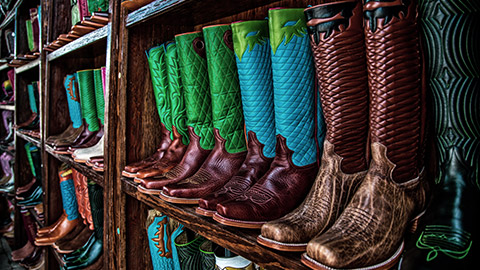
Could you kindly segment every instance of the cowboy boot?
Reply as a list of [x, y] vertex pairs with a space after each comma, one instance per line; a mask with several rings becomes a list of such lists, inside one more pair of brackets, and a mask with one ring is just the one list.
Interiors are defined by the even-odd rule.
[[426, 47], [427, 71], [427, 84], [433, 99], [432, 103], [435, 123], [438, 174], [435, 179], [436, 185], [433, 189], [433, 199], [428, 208], [417, 233], [408, 246], [401, 267], [403, 269], [473, 269], [478, 267], [476, 256], [478, 252], [478, 244], [474, 245], [477, 236], [478, 220], [477, 216], [479, 201], [479, 184], [480, 112], [478, 105], [480, 101], [480, 69], [475, 60], [480, 60], [480, 55], [476, 46], [477, 38], [469, 35], [479, 28], [480, 8], [477, 1], [463, 1], [460, 7], [455, 1], [445, 0], [438, 1], [422, 0], [419, 6], [421, 28]]
[[246, 147], [243, 126], [243, 115], [241, 107], [241, 100], [239, 83], [233, 50], [232, 34], [230, 25], [215, 25], [203, 28], [206, 49], [212, 106], [212, 114], [215, 142], [215, 146], [200, 168], [194, 175], [175, 184], [168, 185], [164, 187], [160, 197], [167, 201], [177, 203], [196, 204], [200, 198], [210, 194], [219, 189], [236, 173], [246, 156]]
[[227, 270], [231, 269], [240, 270], [256, 270], [254, 263], [248, 260], [241, 256], [234, 254], [228, 250], [222, 247], [218, 246], [214, 251], [215, 261], [215, 270]]
[[84, 124], [84, 128], [82, 132], [75, 140], [71, 141], [65, 141], [59, 142], [55, 145], [54, 149], [57, 154], [69, 154], [68, 150], [70, 147], [74, 148], [79, 146], [89, 141], [95, 137], [100, 128], [96, 112], [95, 96], [93, 76], [93, 70], [89, 69], [88, 70], [84, 70], [76, 72], [76, 78], [78, 85], [80, 95], [81, 103], [82, 120]]
[[[98, 132], [96, 136], [100, 136], [100, 138], [96, 144], [92, 144], [97, 140], [91, 140], [81, 146], [83, 148], [77, 148], [72, 155], [74, 161], [82, 163], [86, 163], [88, 159], [92, 156], [103, 156], [104, 146], [104, 139], [103, 132]], [[105, 105], [103, 86], [102, 76], [102, 72], [100, 68], [94, 70], [95, 95], [97, 114], [101, 126], [100, 130], [103, 130], [104, 125]]]
[[202, 258], [199, 246], [206, 240], [201, 236], [196, 236], [193, 240], [189, 239], [187, 231], [183, 230], [178, 236], [174, 238], [174, 242], [178, 255], [178, 260], [180, 265], [180, 269], [191, 270], [202, 269]]
[[[214, 216], [215, 220], [225, 225], [252, 228], [260, 228], [263, 223], [279, 218], [291, 211], [300, 204], [307, 194], [314, 180], [318, 169], [317, 164], [317, 148], [315, 140], [315, 134], [314, 69], [303, 9], [269, 9], [269, 29], [270, 43], [272, 50], [272, 67], [275, 125], [277, 137], [275, 157], [268, 171], [251, 187], [241, 195], [229, 201], [217, 204], [217, 212]], [[318, 126], [319, 132], [323, 132], [323, 126]]]
[[171, 103], [172, 128], [173, 140], [166, 151], [164, 155], [156, 164], [149, 168], [137, 172], [136, 178], [140, 179], [159, 176], [167, 172], [177, 165], [181, 160], [186, 150], [189, 143], [189, 139], [187, 135], [186, 118], [186, 109], [183, 96], [183, 88], [180, 76], [180, 72], [177, 59], [177, 53], [176, 44], [173, 42], [167, 42], [165, 46], [166, 53], [165, 53], [167, 72], [169, 95]]
[[71, 123], [61, 134], [48, 137], [46, 143], [52, 146], [57, 145], [57, 142], [66, 141], [65, 144], [70, 144], [79, 137], [83, 130], [82, 114], [80, 101], [80, 97], [78, 83], [76, 77], [76, 73], [71, 75], [66, 75], [64, 81], [64, 86], [66, 90], [67, 95], [67, 100], [69, 112]]
[[[39, 118], [38, 109], [35, 92], [35, 88], [33, 84], [27, 84], [27, 89], [31, 114], [29, 118], [26, 121], [16, 125], [14, 125], [15, 130], [16, 129], [33, 129], [38, 128], [39, 122]], [[38, 99], [38, 94], [37, 97]]]
[[[86, 103], [85, 106], [86, 115], [85, 119], [88, 120], [89, 115], [88, 111], [90, 110], [91, 114], [91, 122], [95, 123], [97, 127], [95, 131], [94, 136], [82, 142], [78, 142], [72, 145], [68, 148], [68, 152], [71, 154], [78, 149], [87, 148], [96, 145], [100, 140], [103, 136], [104, 132], [104, 127], [101, 121], [102, 121], [104, 113], [104, 107], [103, 90], [101, 76], [101, 72], [100, 68], [95, 70], [89, 70], [88, 74], [92, 76], [88, 78], [88, 83], [91, 84], [92, 88], [79, 88], [83, 98], [81, 104]], [[79, 83], [82, 84], [82, 79], [79, 79]], [[102, 115], [98, 115], [100, 111]], [[82, 78], [84, 76], [78, 75]], [[102, 108], [98, 108], [99, 105]]]
[[205, 47], [202, 31], [176, 35], [175, 39], [177, 46], [178, 59], [183, 86], [186, 106], [187, 124], [190, 142], [181, 161], [170, 171], [159, 177], [140, 179], [139, 191], [151, 194], [160, 194], [164, 185], [176, 183], [193, 175], [200, 167], [210, 153], [214, 145], [211, 104], [211, 100], [208, 77]]
[[59, 172], [60, 183], [60, 187], [62, 198], [64, 213], [61, 218], [61, 222], [52, 230], [46, 233], [39, 236], [35, 239], [35, 244], [38, 246], [43, 246], [50, 245], [66, 235], [71, 231], [81, 222], [79, 217], [77, 200], [75, 194], [75, 189], [72, 177], [72, 169], [67, 170]]
[[9, 143], [13, 138], [13, 132], [14, 134], [12, 127], [13, 116], [13, 112], [9, 110], [4, 110], [6, 111], [2, 111], [2, 119], [3, 127], [5, 130], [5, 136], [2, 137], [2, 139], [0, 139], [0, 143], [5, 144], [5, 143]]
[[369, 87], [370, 93], [370, 134], [372, 159], [367, 175], [341, 215], [328, 230], [319, 234], [308, 243], [306, 252], [302, 257], [302, 262], [313, 269], [335, 269], [354, 268], [387, 269], [394, 265], [400, 257], [403, 247], [403, 236], [407, 229], [407, 224], [423, 211], [426, 201], [426, 183], [423, 170], [424, 102], [421, 86], [421, 77], [420, 50], [416, 19], [417, 15], [415, 2], [404, 3], [400, 0], [392, 2], [366, 0], [363, 6]]
[[94, 225], [93, 221], [92, 212], [89, 196], [88, 181], [87, 177], [77, 171], [77, 175], [80, 186], [80, 192], [81, 192], [84, 199], [83, 204], [84, 202], [85, 215], [84, 224], [89, 226], [90, 230], [94, 230]]
[[[238, 196], [244, 192], [266, 173], [269, 168], [275, 154], [275, 126], [273, 96], [273, 84], [271, 66], [271, 50], [268, 37], [268, 20], [252, 21], [238, 22], [231, 25], [242, 100], [242, 104], [248, 138], [248, 152], [245, 160], [236, 174], [220, 189], [214, 193], [200, 200], [196, 213], [211, 217], [216, 211], [217, 204]], [[248, 45], [253, 47], [247, 50]]]
[[16, 199], [18, 200], [18, 204], [23, 205], [29, 205], [29, 206], [41, 203], [43, 190], [42, 189], [42, 173], [41, 168], [42, 164], [41, 159], [41, 155], [39, 150], [36, 146], [31, 143], [26, 143], [24, 147], [25, 147], [27, 157], [33, 177], [35, 180], [34, 184], [30, 186], [28, 190], [22, 193], [16, 193]]
[[172, 253], [172, 247], [173, 245], [171, 236], [173, 227], [169, 226], [170, 224], [170, 218], [156, 210], [149, 210], [146, 224], [146, 228], [149, 244], [150, 252], [152, 260], [153, 269], [173, 269], [174, 263]]
[[166, 57], [166, 52], [164, 44], [150, 49], [146, 52], [149, 65], [155, 100], [160, 120], [160, 135], [161, 141], [159, 147], [153, 155], [143, 160], [127, 165], [122, 172], [122, 175], [126, 177], [135, 178], [138, 171], [152, 166], [160, 160], [164, 155], [167, 149], [172, 142], [172, 127], [171, 104], [169, 96], [169, 87], [167, 78]]
[[34, 252], [36, 248], [34, 244], [34, 239], [36, 234], [37, 226], [30, 213], [27, 209], [23, 208], [22, 207], [21, 211], [23, 222], [25, 229], [27, 237], [27, 243], [20, 249], [15, 250], [11, 252], [12, 261], [21, 261], [30, 256]]
[[85, 224], [86, 218], [86, 214], [84, 193], [82, 189], [82, 187], [81, 180], [79, 179], [81, 174], [76, 170], [72, 168], [72, 177], [74, 184], [77, 201], [79, 215], [81, 216]]
[[362, 7], [360, 1], [353, 0], [318, 5], [305, 10], [311, 45], [315, 61], [316, 73], [320, 90], [320, 96], [326, 124], [326, 137], [324, 144], [321, 165], [316, 179], [309, 193], [301, 205], [284, 217], [267, 223], [263, 225], [261, 235], [257, 238], [260, 244], [279, 250], [290, 251], [305, 251], [308, 241], [331, 226], [342, 212], [359, 185], [363, 180], [367, 170], [366, 149], [368, 125], [368, 93], [364, 38], [362, 23]]

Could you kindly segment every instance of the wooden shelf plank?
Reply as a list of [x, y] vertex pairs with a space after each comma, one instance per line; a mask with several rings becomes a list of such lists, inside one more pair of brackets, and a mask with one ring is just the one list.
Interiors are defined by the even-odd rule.
[[0, 109], [3, 110], [9, 110], [13, 111], [15, 110], [15, 106], [13, 105], [4, 104], [0, 104]]
[[169, 203], [156, 196], [141, 193], [137, 191], [136, 184], [128, 178], [122, 177], [122, 189], [125, 193], [173, 218], [192, 230], [212, 241], [258, 264], [267, 269], [309, 269], [300, 262], [300, 253], [292, 253], [276, 251], [260, 245], [256, 242], [256, 237], [260, 234], [258, 230], [241, 229], [225, 226], [214, 221], [213, 219], [201, 216], [195, 213], [195, 207], [186, 205], [178, 205]]
[[36, 138], [32, 137], [29, 136], [24, 134], [17, 130], [16, 133], [17, 137], [19, 137], [27, 141], [32, 143], [36, 146], [40, 148], [41, 146], [40, 140]]
[[56, 154], [51, 146], [45, 145], [45, 150], [51, 155], [62, 162], [69, 164], [72, 167], [87, 177], [88, 179], [93, 181], [103, 187], [104, 187], [104, 178], [103, 174], [95, 171], [91, 168], [86, 165], [79, 163], [74, 161], [72, 157], [69, 155]]
[[157, 0], [145, 6], [140, 8], [137, 10], [130, 13], [127, 18], [126, 26], [129, 27], [147, 20], [155, 16], [157, 16], [174, 7], [176, 7], [188, 1], [185, 0]]
[[15, 73], [18, 74], [31, 69], [34, 68], [38, 68], [40, 63], [40, 58], [38, 58], [20, 67], [16, 68], [15, 69]]
[[74, 51], [92, 44], [106, 38], [108, 31], [108, 25], [103, 27], [89, 33], [71, 42], [52, 52], [47, 55], [47, 60], [52, 61], [58, 58], [70, 53]]
[[8, 69], [9, 67], [7, 63], [3, 63], [5, 64], [0, 65], [0, 71], [2, 71]]

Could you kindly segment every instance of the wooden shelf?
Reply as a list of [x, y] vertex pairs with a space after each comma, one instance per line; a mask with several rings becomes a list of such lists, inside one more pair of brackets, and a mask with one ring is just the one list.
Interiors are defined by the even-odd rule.
[[28, 210], [30, 213], [34, 218], [37, 223], [40, 227], [44, 227], [45, 226], [43, 221], [41, 220], [40, 219], [38, 215], [33, 207], [29, 207]]
[[20, 67], [16, 68], [15, 69], [15, 73], [18, 74], [31, 69], [34, 68], [38, 68], [40, 63], [40, 58], [38, 58]]
[[0, 109], [3, 110], [9, 110], [13, 111], [15, 110], [15, 106], [13, 105], [4, 104], [0, 104]]
[[109, 24], [103, 27], [89, 33], [71, 42], [52, 52], [47, 55], [47, 61], [51, 61], [75, 51], [79, 49], [93, 44], [107, 37], [108, 30]]
[[179, 205], [166, 202], [156, 196], [141, 193], [137, 191], [136, 184], [128, 178], [122, 177], [122, 190], [127, 194], [142, 202], [150, 207], [154, 208], [175, 219], [190, 229], [212, 241], [258, 264], [267, 269], [309, 269], [300, 262], [300, 253], [291, 253], [276, 251], [260, 245], [256, 242], [256, 238], [259, 234], [259, 230], [242, 229], [225, 226], [214, 221], [213, 219], [201, 216], [195, 213], [195, 207], [187, 205]]
[[17, 137], [19, 137], [27, 141], [32, 143], [36, 146], [40, 148], [41, 146], [40, 140], [36, 138], [32, 137], [29, 136], [24, 134], [17, 130], [16, 133]]
[[2, 71], [8, 69], [9, 67], [7, 63], [3, 63], [5, 64], [0, 65], [0, 71]]
[[79, 163], [74, 161], [72, 157], [69, 155], [56, 154], [51, 146], [45, 145], [45, 150], [51, 155], [62, 162], [69, 164], [70, 166], [74, 168], [82, 174], [86, 176], [88, 179], [93, 181], [103, 187], [104, 187], [104, 178], [103, 174], [95, 171], [91, 168], [86, 165]]
[[183, 4], [189, 1], [186, 0], [157, 0], [137, 10], [130, 13], [127, 18], [126, 26], [129, 27], [147, 20], [153, 17], [157, 16], [174, 7], [181, 6], [179, 5]]

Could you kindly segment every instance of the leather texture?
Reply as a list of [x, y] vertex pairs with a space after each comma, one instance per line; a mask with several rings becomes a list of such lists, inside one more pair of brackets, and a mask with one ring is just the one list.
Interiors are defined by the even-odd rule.
[[95, 145], [103, 138], [104, 132], [104, 126], [102, 125], [100, 125], [100, 127], [98, 131], [89, 139], [87, 139], [81, 143], [77, 143], [70, 146], [69, 145], [68, 152], [69, 154], [73, 154], [75, 150], [87, 148], [91, 147]]
[[292, 244], [303, 244], [304, 249], [309, 240], [319, 233], [323, 232], [331, 226], [342, 212], [364, 178], [367, 170], [366, 149], [368, 126], [368, 92], [364, 40], [362, 24], [362, 4], [358, 1], [344, 1], [340, 3], [321, 4], [305, 10], [309, 35], [315, 60], [316, 73], [319, 83], [320, 95], [327, 129], [320, 169], [313, 186], [306, 198], [300, 206], [285, 216], [262, 226], [261, 237], [286, 248]]
[[60, 243], [57, 243], [64, 238], [54, 243], [58, 246], [57, 251], [62, 254], [69, 253], [70, 253], [84, 246], [93, 233], [88, 227], [82, 227], [84, 228], [81, 232], [77, 234], [75, 238], [71, 239], [68, 241], [63, 241]]
[[187, 119], [187, 126], [192, 127], [195, 134], [200, 137], [200, 147], [206, 150], [211, 150], [214, 146], [214, 142], [212, 118], [212, 105], [209, 84], [206, 56], [206, 50], [202, 32], [197, 32], [187, 33], [175, 36], [177, 47], [178, 62], [184, 91], [184, 95]]
[[80, 223], [80, 219], [79, 218], [71, 220], [69, 220], [67, 215], [62, 215], [61, 218], [60, 222], [58, 224], [55, 229], [47, 233], [41, 235], [37, 235], [35, 239], [35, 245], [40, 246], [50, 245], [52, 244], [61, 238], [65, 236], [70, 232]]
[[[417, 15], [415, 2], [404, 3], [400, 1], [389, 2], [366, 0], [363, 6], [370, 94], [370, 131], [372, 162], [364, 180], [346, 208], [331, 228], [312, 239], [307, 246], [307, 252], [302, 259], [304, 263], [312, 263], [334, 268], [349, 268], [372, 267], [372, 269], [389, 268], [398, 261], [403, 245], [403, 237], [410, 222], [423, 211], [426, 205], [427, 183], [424, 178], [424, 170], [419, 167], [421, 163], [420, 156], [423, 151], [422, 135], [423, 130], [422, 113], [425, 108], [422, 97], [421, 80], [420, 52], [416, 21]], [[395, 153], [402, 149], [402, 162], [396, 164]], [[415, 165], [405, 167], [405, 160], [410, 160]]]
[[77, 202], [79, 215], [83, 218], [82, 219], [86, 220], [85, 203], [85, 199], [83, 196], [82, 185], [79, 178], [79, 172], [71, 168], [72, 172], [72, 177], [74, 184], [75, 191]]
[[225, 150], [229, 153], [237, 153], [246, 151], [246, 143], [244, 131], [244, 125], [240, 89], [237, 70], [235, 63], [235, 58], [233, 48], [232, 34], [230, 25], [215, 25], [202, 28], [205, 41], [209, 80], [212, 103], [212, 111], [213, 127], [217, 129], [220, 135], [225, 141]]
[[149, 245], [150, 253], [152, 260], [152, 265], [154, 270], [173, 270], [174, 268], [172, 252], [172, 247], [174, 244], [171, 237], [172, 230], [169, 226], [169, 217], [163, 214], [156, 210], [149, 210], [147, 218], [146, 231]]
[[77, 140], [78, 140], [81, 135], [83, 134], [85, 128], [82, 124], [79, 128], [73, 130], [71, 134], [70, 135], [65, 137], [59, 138], [53, 141], [52, 144], [55, 150], [58, 148], [68, 149], [68, 146], [72, 144]]
[[300, 167], [295, 165], [292, 160], [292, 155], [295, 153], [287, 147], [285, 138], [277, 134], [276, 155], [268, 171], [250, 188], [241, 195], [229, 201], [217, 205], [217, 214], [225, 218], [240, 221], [236, 226], [241, 226], [241, 223], [256, 222], [261, 225], [261, 223], [279, 218], [291, 211], [300, 204], [310, 189], [318, 169], [316, 162], [309, 165]]
[[262, 177], [268, 170], [273, 159], [273, 158], [266, 158], [262, 151], [264, 146], [257, 140], [256, 134], [251, 131], [248, 134], [248, 152], [244, 161], [237, 172], [223, 187], [211, 194], [199, 200], [199, 208], [212, 211], [216, 211], [217, 204], [227, 201], [241, 195], [242, 194]]
[[76, 73], [71, 75], [66, 75], [64, 82], [64, 86], [66, 90], [70, 118], [73, 124], [73, 128], [79, 128], [82, 124], [82, 112], [80, 102], [80, 96], [77, 78]]
[[74, 228], [71, 232], [64, 237], [55, 242], [53, 245], [54, 248], [58, 249], [58, 245], [61, 244], [67, 243], [73, 240], [81, 233], [87, 228], [84, 224], [80, 223], [79, 225]]
[[[276, 135], [281, 134], [287, 141], [287, 147], [293, 151], [292, 160], [296, 166], [304, 166], [317, 161], [317, 152], [315, 140], [315, 131], [314, 116], [315, 112], [314, 85], [314, 70], [312, 57], [303, 9], [269, 9], [269, 20], [270, 42], [272, 50], [272, 67], [274, 94]], [[323, 130], [319, 125], [318, 130]]]
[[86, 162], [90, 157], [97, 156], [103, 156], [104, 150], [104, 136], [102, 136], [98, 142], [93, 146], [82, 148], [75, 150], [73, 154], [71, 155], [73, 156], [75, 161], [79, 161]]
[[247, 152], [229, 153], [226, 149], [226, 140], [222, 138], [218, 129], [214, 128], [215, 146], [205, 161], [194, 175], [178, 182], [178, 183], [165, 186], [162, 193], [168, 196], [180, 198], [190, 198], [194, 199], [206, 196], [219, 189], [237, 172], [245, 158]]
[[45, 142], [45, 143], [49, 145], [53, 145], [54, 144], [56, 140], [62, 140], [67, 137], [71, 136], [75, 130], [72, 123], [70, 123], [70, 125], [61, 133], [57, 135], [53, 135], [48, 137]]
[[419, 6], [421, 28], [426, 44], [425, 50], [427, 63], [427, 80], [428, 88], [433, 99], [433, 117], [435, 125], [435, 139], [437, 151], [437, 158], [436, 166], [438, 170], [435, 180], [436, 185], [433, 194], [433, 200], [430, 204], [409, 254], [402, 262], [402, 269], [432, 269], [449, 268], [466, 269], [478, 266], [475, 250], [475, 232], [479, 226], [477, 215], [479, 200], [480, 134], [480, 95], [480, 68], [476, 61], [480, 60], [480, 54], [475, 44], [477, 40], [469, 35], [480, 28], [480, 8], [477, 1], [460, 1], [442, 0], [438, 1], [422, 0]]
[[[167, 185], [176, 183], [181, 181], [195, 174], [208, 156], [212, 150], [207, 150], [203, 149], [200, 145], [200, 139], [194, 132], [193, 127], [188, 127], [190, 136], [190, 143], [187, 148], [183, 156], [181, 161], [172, 169], [161, 176], [149, 178], [139, 179], [141, 186], [146, 189], [151, 193], [153, 192], [158, 194], [161, 192], [163, 187]], [[141, 189], [138, 190], [142, 191]]]
[[177, 53], [176, 44], [173, 42], [169, 42], [165, 44], [166, 50], [166, 60], [167, 74], [169, 89], [169, 97], [171, 102], [171, 106], [172, 124], [177, 130], [177, 132], [181, 135], [183, 144], [188, 146], [189, 140], [187, 132], [187, 127], [186, 123], [187, 119], [186, 111], [184, 99], [183, 86], [180, 76], [180, 72], [178, 63], [177, 58]]
[[231, 23], [236, 62], [241, 92], [242, 104], [246, 130], [248, 135], [251, 130], [256, 134], [256, 138], [263, 146], [262, 152], [265, 157], [273, 158], [275, 151], [275, 122], [273, 96], [273, 85], [271, 63], [271, 50], [269, 41], [268, 20], [260, 20], [258, 21], [248, 21]]
[[70, 147], [75, 148], [77, 148], [82, 145], [88, 142], [96, 137], [98, 129], [97, 131], [91, 131], [91, 128], [89, 128], [88, 124], [84, 123], [82, 132], [71, 142], [65, 141], [59, 142], [55, 145], [54, 149], [58, 151], [66, 151], [67, 154]]
[[76, 73], [78, 82], [81, 101], [82, 117], [84, 118], [87, 125], [86, 126], [90, 132], [95, 132], [99, 130], [99, 124], [98, 120], [95, 99], [95, 90], [93, 70], [89, 69], [87, 70], [81, 70]]

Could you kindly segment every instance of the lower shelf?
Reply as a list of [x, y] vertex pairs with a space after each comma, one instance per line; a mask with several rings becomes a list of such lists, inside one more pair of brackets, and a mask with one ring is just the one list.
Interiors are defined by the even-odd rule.
[[69, 155], [56, 154], [51, 146], [45, 145], [45, 150], [51, 155], [60, 161], [68, 164], [79, 172], [86, 176], [88, 179], [93, 181], [99, 185], [103, 187], [104, 187], [104, 178], [103, 173], [99, 172], [96, 171], [84, 164], [79, 163], [74, 161], [72, 157]]
[[36, 146], [40, 148], [41, 146], [40, 139], [32, 137], [22, 133], [17, 130], [16, 132], [16, 136], [21, 138], [26, 141], [33, 143]]
[[154, 208], [184, 224], [186, 227], [212, 241], [254, 262], [267, 269], [309, 269], [300, 262], [300, 253], [292, 253], [276, 251], [260, 245], [256, 242], [256, 238], [259, 234], [259, 230], [242, 229], [225, 226], [214, 221], [210, 218], [205, 217], [195, 214], [195, 206], [179, 205], [166, 202], [161, 199], [157, 196], [145, 194], [137, 191], [136, 184], [128, 178], [122, 177], [122, 190], [127, 194], [142, 202], [150, 207]]

